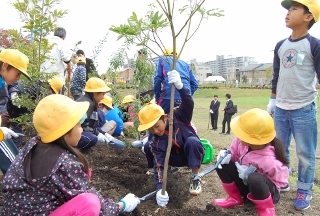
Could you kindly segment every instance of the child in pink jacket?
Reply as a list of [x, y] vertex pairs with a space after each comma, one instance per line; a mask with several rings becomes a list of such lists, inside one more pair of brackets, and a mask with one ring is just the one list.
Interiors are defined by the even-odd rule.
[[[272, 117], [266, 111], [256, 108], [254, 108], [233, 119], [231, 123], [231, 130], [236, 136], [232, 143], [230, 148], [231, 154], [228, 154], [222, 161], [217, 172], [222, 182], [223, 187], [229, 196], [224, 199], [214, 199], [213, 203], [223, 208], [229, 208], [235, 206], [243, 206], [244, 200], [248, 199], [256, 204], [256, 211], [261, 216], [272, 215], [276, 215], [275, 211], [274, 204], [278, 202], [280, 198], [280, 188], [287, 185], [289, 173], [287, 165], [288, 161], [285, 156], [283, 147], [279, 139], [276, 138], [276, 134]], [[224, 155], [226, 150], [220, 150], [218, 158]]]

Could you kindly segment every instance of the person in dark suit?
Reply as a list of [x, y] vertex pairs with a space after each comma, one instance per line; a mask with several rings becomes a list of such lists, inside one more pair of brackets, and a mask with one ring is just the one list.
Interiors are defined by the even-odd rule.
[[[229, 109], [233, 108], [233, 103], [231, 99], [230, 100], [231, 96], [230, 94], [226, 94], [226, 101], [227, 99], [226, 105], [224, 109], [221, 111], [224, 111], [224, 117], [222, 123], [222, 132], [220, 134], [230, 135], [230, 124], [231, 118], [233, 114], [229, 113], [228, 112]], [[225, 132], [225, 125], [227, 122], [227, 128], [228, 126], [227, 130], [228, 129], [226, 133]]]
[[86, 80], [87, 82], [89, 78], [89, 74], [93, 72], [94, 71], [96, 71], [96, 68], [92, 60], [93, 59], [87, 58], [85, 56], [84, 51], [79, 49], [76, 53], [77, 56], [80, 57], [85, 57], [86, 63], [85, 68], [86, 66]]
[[219, 114], [220, 101], [218, 101], [218, 95], [214, 95], [214, 100], [211, 101], [210, 108], [210, 112], [211, 120], [212, 130], [216, 131], [217, 129], [218, 116]]

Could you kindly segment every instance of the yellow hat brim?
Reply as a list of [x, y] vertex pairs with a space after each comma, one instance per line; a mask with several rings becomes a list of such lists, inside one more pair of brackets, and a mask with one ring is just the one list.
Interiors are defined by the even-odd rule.
[[87, 92], [93, 92], [91, 93], [96, 92], [109, 92], [111, 90], [107, 85], [106, 87], [94, 89], [87, 89], [89, 88], [86, 89], [85, 87], [84, 91]]
[[57, 139], [65, 134], [69, 131], [77, 124], [87, 111], [89, 107], [89, 102], [85, 102], [77, 102], [77, 104], [69, 117], [64, 122], [61, 126], [56, 129], [51, 133], [41, 137], [41, 141], [44, 143], [49, 143]]
[[271, 134], [261, 137], [256, 136], [248, 134], [241, 128], [239, 118], [240, 120], [240, 116], [236, 116], [238, 117], [233, 118], [230, 124], [231, 129], [232, 131], [235, 135], [237, 137], [241, 140], [247, 143], [254, 145], [262, 145], [266, 144], [270, 142], [275, 138], [276, 134], [276, 133], [274, 130]]
[[155, 125], [158, 120], [160, 119], [161, 115], [160, 116], [150, 122], [149, 122], [145, 124], [140, 124], [138, 127], [138, 131], [142, 131], [146, 130], [150, 128], [154, 125]]

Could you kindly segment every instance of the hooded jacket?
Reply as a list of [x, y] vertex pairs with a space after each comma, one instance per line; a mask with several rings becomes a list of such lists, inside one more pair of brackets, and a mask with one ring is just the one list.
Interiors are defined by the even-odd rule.
[[85, 171], [83, 164], [79, 161], [77, 157], [66, 150], [54, 144], [43, 144], [38, 136], [30, 139], [16, 158], [10, 167], [2, 182], [2, 190], [5, 194], [1, 215], [48, 215], [57, 208], [78, 195], [84, 193], [92, 193], [98, 196], [101, 204], [100, 215], [116, 215], [120, 212], [119, 205], [109, 199], [105, 199], [98, 193], [94, 187], [89, 187], [88, 176]]
[[235, 138], [232, 143], [230, 148], [232, 156], [231, 161], [236, 162], [242, 165], [245, 165], [249, 167], [253, 163], [258, 165], [256, 172], [258, 172], [269, 178], [276, 186], [279, 191], [281, 187], [287, 186], [288, 182], [289, 172], [288, 167], [276, 158], [275, 149], [270, 143], [264, 148], [260, 150], [256, 150], [250, 151], [248, 146], [243, 146], [239, 138]]

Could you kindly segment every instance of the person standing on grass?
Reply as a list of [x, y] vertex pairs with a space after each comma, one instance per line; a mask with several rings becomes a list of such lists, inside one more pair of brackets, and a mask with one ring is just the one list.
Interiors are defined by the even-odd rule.
[[[230, 135], [230, 126], [231, 118], [233, 114], [229, 113], [228, 114], [228, 110], [232, 109], [233, 107], [233, 103], [231, 99], [231, 95], [230, 94], [226, 94], [225, 96], [227, 101], [226, 104], [225, 108], [221, 111], [224, 111], [224, 117], [222, 123], [222, 132], [218, 134], [221, 134]], [[227, 131], [225, 134], [225, 125], [227, 122]]]
[[86, 118], [86, 113], [89, 107], [89, 102], [76, 102], [66, 96], [54, 94], [41, 99], [34, 112], [33, 119], [33, 123], [38, 135], [30, 139], [19, 153], [17, 157], [10, 167], [2, 182], [2, 189], [5, 194], [3, 202], [3, 207], [1, 211], [1, 215], [45, 215], [54, 216], [69, 215], [78, 216], [117, 215], [121, 212], [132, 212], [141, 201], [131, 192], [117, 202], [110, 199], [104, 199], [97, 190], [89, 185], [91, 177], [91, 170], [88, 161], [82, 153], [74, 147], [76, 147], [81, 137], [82, 129], [81, 125]]
[[218, 101], [218, 95], [214, 95], [214, 100], [211, 101], [210, 108], [210, 114], [211, 120], [212, 130], [216, 131], [217, 130], [217, 126], [219, 111], [220, 105], [220, 101]]
[[[310, 202], [312, 198], [316, 166], [316, 152], [318, 141], [317, 110], [316, 100], [318, 93], [316, 88], [317, 78], [320, 80], [320, 40], [310, 35], [308, 32], [315, 22], [319, 21], [320, 11], [320, 6], [317, 0], [285, 0], [280, 3], [287, 10], [285, 22], [287, 27], [292, 30], [291, 36], [278, 42], [274, 50], [272, 89], [271, 95], [267, 109], [270, 114], [274, 116], [275, 128], [277, 136], [282, 142], [284, 147], [286, 156], [290, 163], [290, 146], [292, 134], [296, 143], [296, 152], [298, 159], [298, 173], [296, 197], [294, 201], [294, 208], [297, 210], [304, 210], [310, 207]], [[289, 184], [284, 189], [289, 190]], [[291, 168], [288, 164], [290, 172]]]

